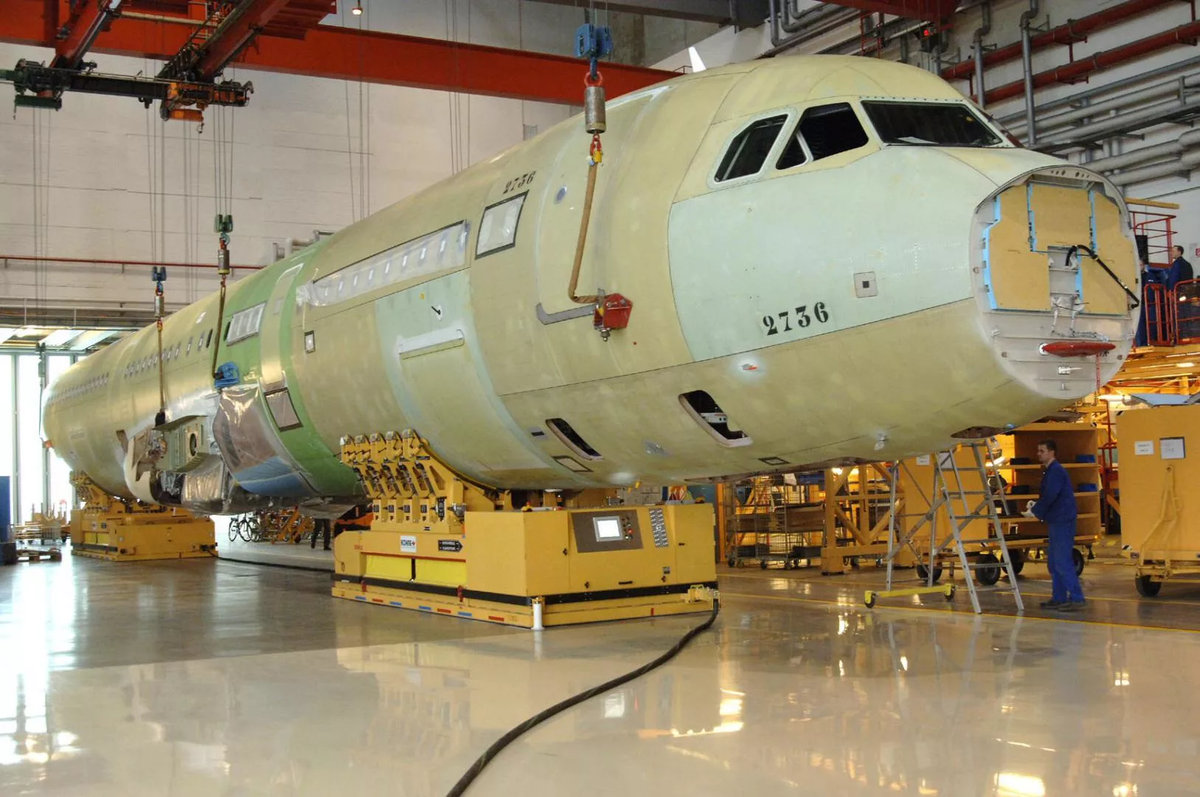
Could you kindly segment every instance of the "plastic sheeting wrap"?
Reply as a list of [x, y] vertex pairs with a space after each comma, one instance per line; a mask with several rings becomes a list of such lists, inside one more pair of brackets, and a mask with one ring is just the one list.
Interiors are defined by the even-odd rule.
[[286, 497], [304, 497], [315, 493], [303, 471], [287, 451], [270, 421], [259, 385], [239, 385], [225, 389], [221, 392], [213, 425], [213, 433], [226, 467], [241, 487], [250, 493]]
[[191, 510], [219, 513], [226, 511], [226, 480], [227, 472], [222, 462], [217, 457], [211, 457], [185, 476], [180, 502]]

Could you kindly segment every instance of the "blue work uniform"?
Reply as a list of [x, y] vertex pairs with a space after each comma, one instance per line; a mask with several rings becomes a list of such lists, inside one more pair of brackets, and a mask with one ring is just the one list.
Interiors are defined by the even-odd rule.
[[1135, 341], [1135, 345], [1139, 347], [1148, 345], [1148, 331], [1157, 324], [1159, 309], [1156, 302], [1152, 301], [1149, 286], [1154, 285], [1166, 285], [1166, 269], [1154, 267], [1143, 268], [1142, 275], [1143, 287], [1142, 292], [1143, 300], [1140, 305], [1138, 324]]
[[1190, 263], [1182, 257], [1174, 259], [1167, 272], [1164, 282], [1168, 291], [1174, 290], [1179, 282], [1192, 279], [1193, 277], [1193, 270]]
[[1059, 602], [1072, 601], [1081, 603], [1084, 599], [1079, 579], [1076, 573], [1072, 553], [1076, 532], [1077, 510], [1073, 484], [1065, 468], [1055, 459], [1045, 469], [1039, 493], [1039, 499], [1032, 508], [1033, 515], [1048, 524], [1049, 532], [1048, 563], [1052, 579], [1052, 600]]

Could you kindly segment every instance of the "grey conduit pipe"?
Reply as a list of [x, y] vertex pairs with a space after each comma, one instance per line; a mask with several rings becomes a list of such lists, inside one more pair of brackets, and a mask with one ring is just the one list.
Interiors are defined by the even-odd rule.
[[[1195, 67], [1200, 67], [1200, 56], [1191, 57], [1142, 73], [1108, 83], [1101, 86], [1054, 100], [1048, 101], [1037, 107], [1038, 113], [1044, 113], [1067, 106], [1072, 106], [1082, 100], [1131, 87], [1143, 85], [1157, 78], [1164, 77]], [[1023, 123], [1023, 111], [999, 117], [998, 121], [1007, 126], [1016, 126]]]
[[1088, 168], [1096, 171], [1107, 172], [1141, 166], [1150, 162], [1167, 158], [1177, 158], [1189, 151], [1200, 147], [1200, 130], [1189, 130], [1181, 135], [1177, 140], [1135, 150], [1121, 155], [1095, 160], [1087, 164]]
[[1180, 159], [1173, 159], [1164, 163], [1131, 170], [1110, 176], [1109, 180], [1119, 187], [1123, 187], [1182, 174], [1186, 175], [1200, 167], [1200, 150], [1192, 150], [1184, 153]]
[[1113, 136], [1130, 132], [1174, 120], [1182, 116], [1200, 113], [1200, 96], [1194, 96], [1182, 100], [1174, 99], [1164, 103], [1155, 104], [1136, 112], [1124, 114], [1098, 122], [1067, 130], [1042, 140], [1037, 148], [1045, 152], [1055, 152], [1090, 143]]
[[[1115, 110], [1124, 110], [1151, 100], [1174, 95], [1182, 95], [1183, 89], [1200, 87], [1200, 75], [1189, 75], [1184, 77], [1151, 86], [1132, 92], [1128, 92], [1103, 101], [1081, 107], [1051, 116], [1040, 115], [1037, 122], [1038, 132], [1044, 134], [1051, 128], [1068, 125], [1086, 118], [1093, 117]], [[1026, 128], [1023, 121], [1012, 125], [1009, 130], [1015, 134], [1022, 134]]]
[[990, 0], [986, 0], [982, 5], [982, 14], [981, 25], [974, 33], [973, 40], [975, 67], [975, 77], [977, 104], [981, 109], [985, 109], [985, 99], [986, 95], [984, 77], [985, 71], [983, 38], [990, 33], [992, 17]]
[[1022, 60], [1024, 76], [1024, 91], [1026, 126], [1026, 145], [1032, 147], [1037, 144], [1037, 135], [1035, 117], [1031, 38], [1031, 27], [1032, 21], [1039, 13], [1039, 0], [1030, 0], [1029, 8], [1021, 14], [1020, 20], [1022, 51]]

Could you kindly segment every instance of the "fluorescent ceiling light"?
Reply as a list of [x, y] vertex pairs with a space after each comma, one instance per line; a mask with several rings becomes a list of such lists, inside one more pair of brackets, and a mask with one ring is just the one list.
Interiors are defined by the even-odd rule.
[[0, 327], [0, 344], [3, 344], [5, 342], [15, 334], [16, 330], [12, 328]]

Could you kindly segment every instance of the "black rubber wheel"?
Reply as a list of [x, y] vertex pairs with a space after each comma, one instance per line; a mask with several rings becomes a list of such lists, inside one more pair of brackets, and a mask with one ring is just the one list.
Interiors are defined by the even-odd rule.
[[[928, 581], [929, 569], [923, 564], [918, 564], [916, 568], [918, 575], [922, 581]], [[936, 583], [942, 578], [943, 568], [939, 565], [935, 565], [933, 569], [933, 582]]]
[[1086, 561], [1085, 556], [1078, 549], [1072, 548], [1072, 559], [1074, 564], [1074, 568], [1077, 576], [1081, 575], [1084, 569]]
[[765, 560], [760, 560], [760, 567], [762, 570], [766, 570], [768, 566], [768, 562], [764, 559]]
[[1135, 577], [1135, 586], [1139, 595], [1149, 598], [1157, 597], [1161, 589], [1162, 582], [1152, 580], [1150, 576], [1144, 575]]
[[945, 598], [948, 603], [953, 600], [955, 596], [956, 591], [956, 587], [954, 585], [950, 585], [949, 589], [945, 594]]
[[876, 604], [876, 597], [875, 593], [869, 593], [864, 602], [867, 608], [873, 608]]
[[1026, 556], [1024, 551], [1010, 549], [1009, 554], [1014, 574], [1020, 575], [1026, 563]]
[[732, 568], [735, 566], [736, 562], [735, 558], [731, 557], [727, 558], [727, 563], [728, 567]]
[[238, 525], [238, 520], [236, 518], [229, 520], [228, 529], [228, 537], [230, 542], [235, 542], [239, 538]]
[[1001, 574], [1001, 569], [999, 561], [995, 555], [988, 553], [982, 553], [976, 559], [976, 563], [981, 566], [975, 570], [977, 580], [982, 584], [988, 586], [994, 585], [999, 581]]

